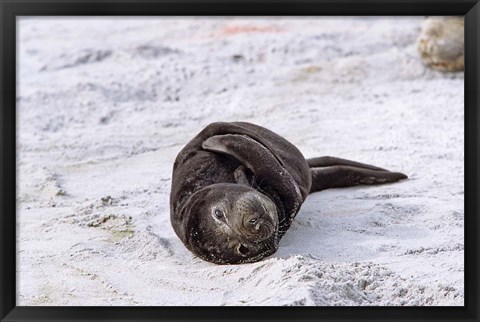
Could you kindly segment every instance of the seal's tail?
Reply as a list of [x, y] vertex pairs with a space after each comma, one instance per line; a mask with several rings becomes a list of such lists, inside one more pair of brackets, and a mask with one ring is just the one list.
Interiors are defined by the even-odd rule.
[[312, 174], [312, 186], [309, 193], [311, 193], [331, 188], [349, 187], [363, 184], [370, 185], [395, 182], [399, 180], [408, 178], [405, 174], [397, 172], [391, 172], [385, 169], [370, 165], [348, 160], [332, 157], [320, 157], [307, 160], [309, 166]]

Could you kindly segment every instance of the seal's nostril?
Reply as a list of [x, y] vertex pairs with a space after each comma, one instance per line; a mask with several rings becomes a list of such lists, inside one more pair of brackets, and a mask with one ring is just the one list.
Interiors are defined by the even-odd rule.
[[240, 244], [238, 248], [239, 253], [243, 255], [247, 255], [249, 253], [249, 249], [242, 244]]

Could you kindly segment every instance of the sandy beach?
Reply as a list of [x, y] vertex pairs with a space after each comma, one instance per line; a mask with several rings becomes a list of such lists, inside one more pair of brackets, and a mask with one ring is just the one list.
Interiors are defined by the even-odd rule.
[[[423, 66], [414, 45], [424, 17], [187, 18], [183, 17], [76, 18], [26, 17], [17, 20], [17, 305], [141, 305], [148, 306], [235, 305], [464, 306], [464, 73], [440, 73]], [[366, 163], [407, 174], [410, 179], [391, 184], [328, 190], [309, 195], [275, 254], [257, 263], [238, 265], [216, 265], [201, 260], [188, 251], [175, 234], [170, 223], [169, 197], [173, 162], [180, 149], [209, 123], [217, 121], [247, 121], [269, 128], [297, 146], [306, 157], [334, 156]]]

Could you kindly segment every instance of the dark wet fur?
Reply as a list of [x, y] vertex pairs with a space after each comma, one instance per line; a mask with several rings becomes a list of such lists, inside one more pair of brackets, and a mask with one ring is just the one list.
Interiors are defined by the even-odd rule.
[[[188, 249], [204, 260], [219, 264], [233, 264], [255, 262], [276, 252], [280, 238], [286, 233], [308, 194], [331, 188], [388, 183], [407, 178], [404, 174], [357, 162], [333, 157], [323, 157], [306, 160], [298, 149], [282, 137], [266, 129], [253, 124], [242, 122], [220, 122], [210, 124], [188, 143], [178, 154], [173, 168], [172, 187], [170, 199], [171, 209], [171, 223], [176, 233]], [[255, 191], [267, 197], [275, 204], [278, 222], [273, 235], [260, 243], [245, 240], [246, 236], [233, 236], [214, 232], [216, 227], [209, 217], [210, 208], [220, 200], [230, 201], [240, 194], [236, 191]], [[247, 202], [253, 211], [259, 206], [253, 202]], [[232, 238], [242, 244], [230, 247]], [[241, 251], [234, 253], [237, 248]]]

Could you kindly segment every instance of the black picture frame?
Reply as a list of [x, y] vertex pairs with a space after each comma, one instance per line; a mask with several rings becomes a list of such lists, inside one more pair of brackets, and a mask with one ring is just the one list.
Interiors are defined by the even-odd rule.
[[[477, 1], [441, 0], [395, 0], [391, 1], [367, 0], [302, 0], [298, 1], [288, 0], [267, 1], [263, 0], [238, 1], [190, 0], [162, 1], [146, 0], [102, 1], [82, 0], [68, 1], [0, 0], [1, 42], [0, 60], [1, 64], [0, 94], [1, 106], [1, 140], [2, 146], [0, 154], [1, 184], [0, 292], [0, 321], [58, 321], [62, 320], [137, 321], [143, 320], [174, 321], [292, 321], [348, 320], [443, 321], [479, 321], [479, 290], [478, 286], [479, 264], [478, 232], [480, 228], [478, 219], [479, 157], [479, 89], [480, 5]], [[465, 307], [459, 307], [155, 307], [34, 307], [16, 306], [16, 156], [16, 93], [16, 16], [42, 16], [106, 15], [209, 15], [259, 16], [280, 15], [300, 16], [333, 15], [465, 15], [465, 199]]]

